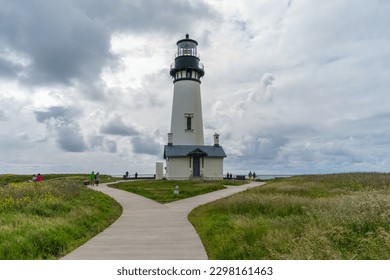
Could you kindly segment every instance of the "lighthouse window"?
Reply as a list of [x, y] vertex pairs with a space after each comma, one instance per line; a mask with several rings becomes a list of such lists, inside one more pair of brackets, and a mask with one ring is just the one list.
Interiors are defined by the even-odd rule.
[[192, 122], [193, 114], [191, 113], [187, 113], [185, 114], [186, 122], [186, 131], [192, 131]]
[[191, 71], [187, 71], [186, 76], [187, 78], [191, 78]]

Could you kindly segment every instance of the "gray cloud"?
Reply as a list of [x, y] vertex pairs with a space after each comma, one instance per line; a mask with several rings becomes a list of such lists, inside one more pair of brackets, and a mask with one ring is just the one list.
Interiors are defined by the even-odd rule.
[[121, 31], [142, 32], [152, 31], [153, 32], [162, 32], [177, 33], [178, 26], [183, 26], [185, 30], [190, 32], [192, 28], [195, 28], [197, 22], [214, 19], [218, 16], [218, 12], [204, 1], [197, 1], [196, 4], [187, 0], [182, 1], [178, 0], [171, 1], [157, 0], [144, 1], [140, 2], [136, 1], [128, 1], [115, 5], [109, 0], [100, 0], [98, 6], [95, 0], [86, 0], [84, 1], [79, 1], [76, 5], [82, 9], [90, 18], [103, 21], [113, 29]]
[[81, 11], [72, 6], [72, 2], [55, 0], [49, 2], [40, 0], [32, 2], [33, 1], [16, 1], [18, 2], [1, 1], [2, 8], [1, 21], [2, 30], [0, 34], [4, 44], [10, 48], [14, 49], [30, 58], [31, 63], [25, 66], [23, 80], [29, 83], [41, 85], [55, 83], [71, 84], [76, 80], [89, 80], [95, 77], [110, 57], [109, 49], [110, 45], [110, 33], [104, 25], [94, 22]]
[[117, 151], [117, 142], [114, 140], [107, 139], [106, 141], [105, 139], [104, 145], [106, 149], [109, 153], [116, 153]]
[[87, 147], [83, 136], [78, 125], [67, 125], [57, 129], [58, 137], [57, 141], [61, 149], [67, 152], [83, 152], [87, 151]]
[[49, 108], [45, 111], [34, 111], [35, 117], [38, 122], [46, 124], [46, 130], [50, 133], [54, 133], [58, 144], [61, 149], [66, 152], [83, 152], [88, 150], [80, 125], [77, 121], [77, 117], [80, 116], [80, 112], [75, 108], [69, 108], [61, 106], [54, 106]]
[[0, 57], [0, 76], [4, 78], [5, 77], [14, 77], [16, 76], [22, 71], [23, 67], [22, 65], [18, 64], [8, 60], [5, 58]]
[[139, 133], [136, 128], [133, 127], [129, 125], [125, 125], [121, 117], [117, 115], [113, 118], [101, 126], [103, 127], [100, 128], [100, 132], [106, 134], [124, 136], [131, 136], [138, 135]]
[[265, 73], [262, 77], [259, 84], [255, 88], [249, 95], [248, 98], [248, 102], [255, 102], [259, 103], [260, 102], [265, 103], [272, 102], [273, 96], [275, 91], [272, 87], [273, 81], [274, 83], [275, 77], [270, 73]]
[[155, 138], [154, 137], [146, 136], [136, 136], [138, 137], [134, 137], [130, 140], [133, 146], [133, 152], [137, 154], [146, 154], [153, 155], [162, 156], [162, 147], [161, 143], [157, 142]]
[[0, 121], [6, 121], [7, 119], [7, 117], [6, 117], [4, 112], [2, 111], [0, 111]]
[[88, 146], [89, 144], [90, 149], [96, 152], [105, 151], [103, 152], [113, 153], [117, 153], [118, 151], [118, 140], [109, 136], [103, 135], [89, 135], [87, 138]]
[[60, 118], [66, 121], [69, 121], [73, 119], [79, 117], [80, 113], [77, 109], [60, 106], [53, 106], [44, 111], [34, 111], [35, 116], [37, 121], [42, 123], [51, 119], [51, 118], [55, 119]]
[[[189, 1], [176, 1], [169, 3], [160, 0], [156, 0], [139, 3], [122, 1], [113, 5], [111, 1], [102, 0], [98, 1], [82, 0], [76, 2], [71, 1], [53, 0], [48, 2], [43, 0], [32, 1], [24, 0], [11, 2], [3, 0], [0, 3], [2, 7], [0, 14], [0, 42], [9, 48], [24, 54], [30, 59], [31, 63], [23, 67], [0, 58], [0, 72], [7, 76], [16, 76], [19, 72], [24, 71], [23, 80], [31, 84], [40, 85], [55, 83], [65, 84], [74, 86], [80, 83], [93, 86], [103, 67], [116, 59], [110, 52], [110, 44], [111, 34], [118, 31], [143, 32], [147, 30], [177, 32], [177, 26], [189, 21], [193, 24], [198, 21], [213, 18], [216, 13], [202, 1], [193, 6]], [[190, 25], [184, 29], [189, 30]]]
[[[390, 3], [385, 1], [341, 0], [336, 3], [327, 1], [241, 1], [222, 5], [218, 2], [165, 0], [133, 1], [84, 0], [20, 1], [0, 0], [0, 125], [0, 153], [4, 162], [18, 164], [18, 172], [28, 171], [26, 164], [59, 170], [58, 166], [65, 166], [67, 171], [82, 170], [86, 159], [114, 172], [137, 166], [138, 172], [149, 172], [151, 159], [161, 160], [161, 150], [169, 129], [173, 86], [169, 74], [169, 64], [173, 62], [176, 42], [187, 32], [199, 42], [199, 50], [207, 72], [201, 84], [206, 143], [212, 143], [213, 132], [221, 133], [221, 143], [229, 154], [224, 165], [232, 172], [238, 170], [262, 172], [295, 173], [371, 170], [388, 171], [390, 165], [389, 96], [388, 91], [390, 87], [389, 24]], [[151, 130], [162, 131], [162, 135], [152, 135]], [[0, 171], [13, 169], [3, 165]]]

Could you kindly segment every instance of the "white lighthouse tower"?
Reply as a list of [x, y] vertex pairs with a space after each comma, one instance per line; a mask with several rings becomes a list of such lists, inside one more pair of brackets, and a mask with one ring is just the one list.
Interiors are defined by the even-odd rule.
[[204, 145], [202, 110], [200, 86], [201, 82], [200, 80], [204, 75], [204, 69], [203, 65], [200, 61], [199, 55], [197, 51], [197, 41], [190, 39], [188, 33], [185, 39], [177, 41], [177, 51], [174, 62], [171, 66], [170, 75], [173, 77], [174, 89], [171, 122], [171, 132], [173, 135], [175, 144], [180, 145]]
[[223, 160], [226, 155], [223, 149], [219, 144], [219, 134], [214, 135], [214, 146], [208, 146], [204, 145], [204, 141], [202, 109], [200, 85], [201, 83], [200, 79], [204, 76], [204, 67], [200, 60], [197, 50], [197, 41], [190, 39], [187, 33], [186, 38], [182, 39], [177, 42], [177, 51], [175, 59], [170, 68], [170, 74], [173, 79], [174, 87], [171, 123], [171, 130], [168, 134], [168, 144], [164, 148], [164, 158], [166, 161], [166, 179], [191, 179], [195, 178], [210, 179], [223, 179]]

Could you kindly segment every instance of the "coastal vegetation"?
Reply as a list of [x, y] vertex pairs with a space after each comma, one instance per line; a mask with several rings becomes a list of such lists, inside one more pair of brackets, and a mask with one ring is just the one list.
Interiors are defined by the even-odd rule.
[[[68, 179], [67, 180], [71, 179], [77, 182], [81, 182], [85, 180], [89, 182], [89, 174], [43, 174], [43, 181], [60, 181], [64, 178]], [[32, 180], [32, 174], [30, 175], [7, 174], [0, 174], [0, 186], [6, 185], [10, 183], [15, 183], [28, 182]], [[102, 174], [100, 177], [100, 182], [103, 183], [111, 182], [116, 181], [116, 178], [109, 175]]]
[[203, 242], [210, 259], [314, 259], [318, 260], [327, 259], [390, 259], [390, 174], [382, 173], [352, 173], [348, 174], [316, 175], [299, 176], [287, 178], [270, 180], [267, 184], [196, 208], [190, 213], [189, 218], [194, 225]]
[[[93, 191], [82, 185], [85, 175], [45, 175], [42, 183], [28, 182], [32, 176], [14, 175], [0, 175], [0, 260], [31, 259], [57, 259], [67, 254], [106, 228], [120, 216], [122, 208], [116, 201], [100, 192]], [[107, 181], [110, 176], [106, 176]]]
[[[188, 216], [201, 238], [210, 259], [390, 259], [390, 173], [350, 173], [346, 174], [314, 175], [298, 176], [269, 180], [267, 184], [196, 208]], [[104, 194], [86, 188], [82, 183], [89, 178], [84, 174], [52, 174], [44, 176], [43, 183], [28, 182], [31, 176], [11, 175], [0, 175], [0, 259], [58, 259], [70, 252], [106, 228], [120, 216], [122, 210], [119, 204]], [[165, 203], [224, 188], [228, 184], [241, 184], [247, 182], [227, 181], [169, 181], [163, 180], [129, 181], [110, 186], [133, 192], [155, 200], [161, 203]], [[102, 175], [102, 182], [112, 182], [116, 180], [110, 176]], [[174, 194], [177, 185], [179, 193]]]

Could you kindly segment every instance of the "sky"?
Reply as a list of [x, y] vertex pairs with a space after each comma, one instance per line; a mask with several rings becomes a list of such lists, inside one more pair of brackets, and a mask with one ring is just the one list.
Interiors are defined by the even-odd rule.
[[115, 175], [128, 173], [154, 174], [156, 161], [163, 161], [163, 147], [167, 142], [172, 107], [173, 85], [169, 72], [176, 50], [176, 42], [188, 35], [199, 42], [198, 51], [206, 72], [201, 84], [205, 145], [212, 145], [214, 132], [220, 134], [220, 143], [225, 150], [224, 173], [247, 174], [250, 170], [260, 174], [299, 174], [357, 172], [390, 172], [390, 0], [278, 0], [242, 0], [238, 1], [218, 0], [197, 1], [177, 0], [0, 0], [0, 173], [32, 174], [37, 173], [88, 173], [92, 171]]

